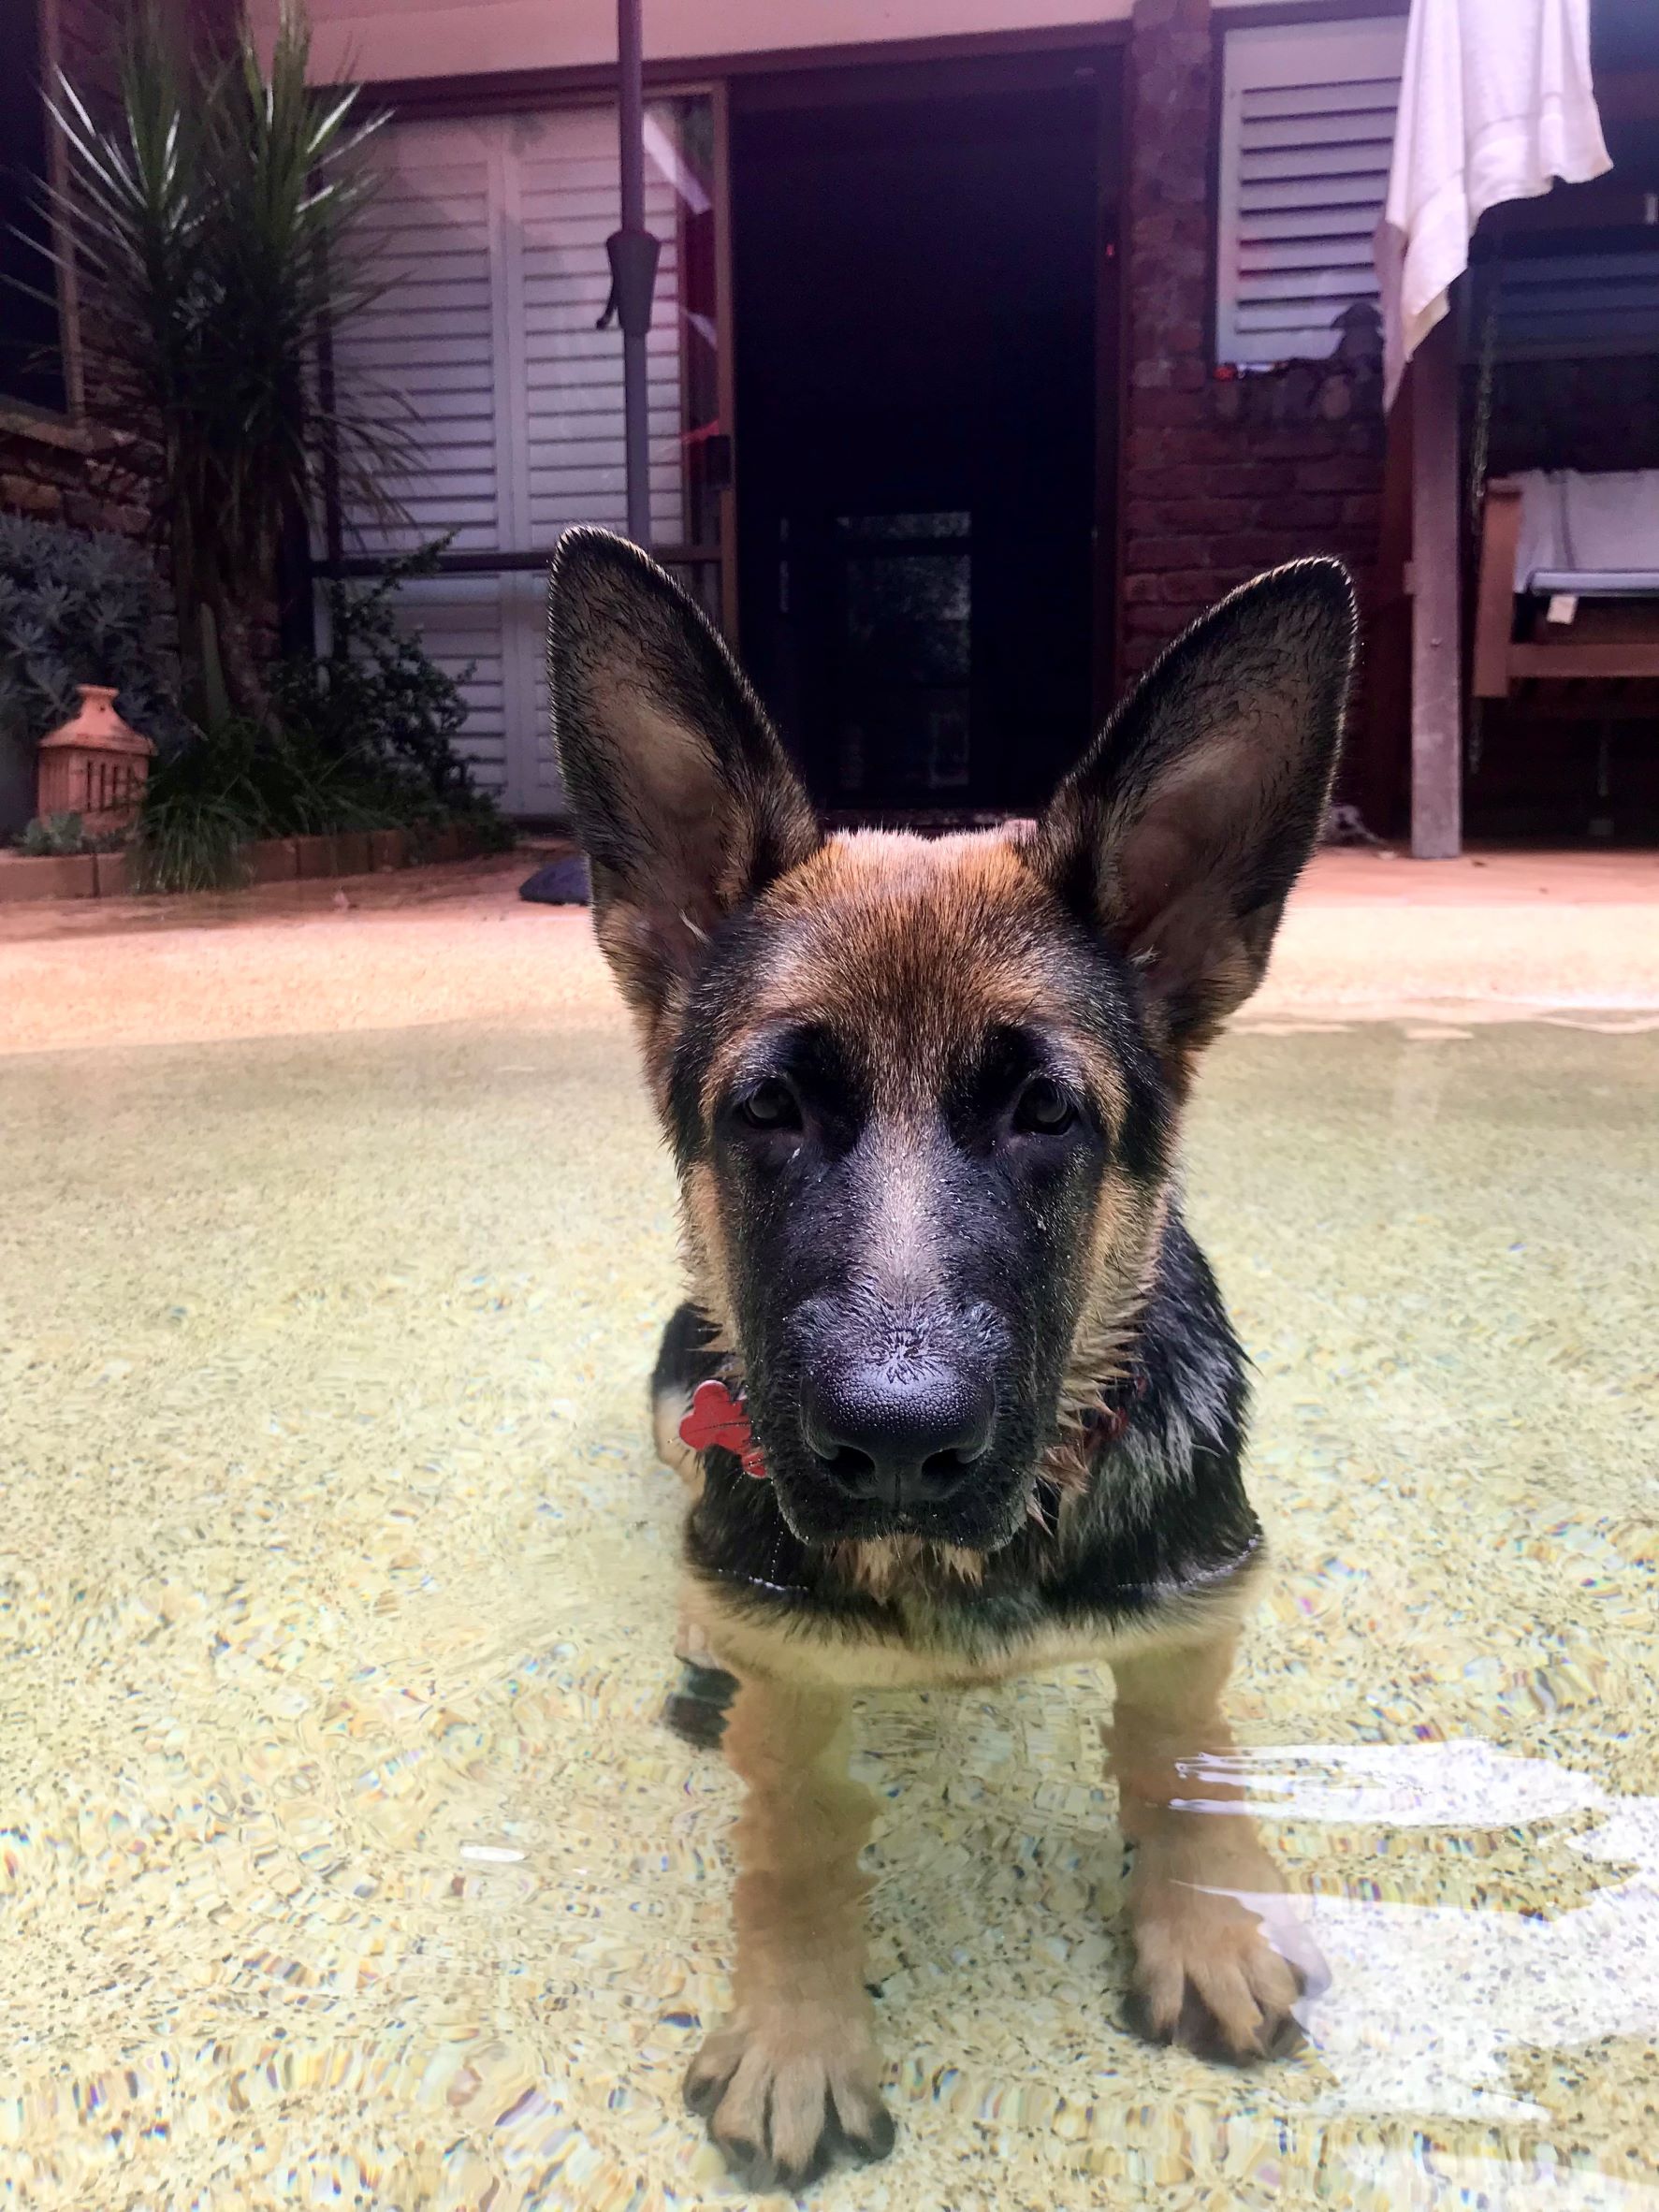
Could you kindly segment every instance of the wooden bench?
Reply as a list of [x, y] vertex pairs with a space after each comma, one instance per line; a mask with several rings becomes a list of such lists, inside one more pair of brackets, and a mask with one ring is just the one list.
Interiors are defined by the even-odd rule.
[[[1516, 593], [1516, 566], [1521, 529], [1522, 486], [1513, 478], [1493, 478], [1486, 486], [1474, 633], [1473, 692], [1478, 698], [1505, 698], [1517, 679], [1574, 679], [1659, 678], [1659, 572], [1556, 572], [1535, 576], [1530, 591]], [[1557, 596], [1579, 602], [1569, 621], [1550, 622], [1545, 608]]]

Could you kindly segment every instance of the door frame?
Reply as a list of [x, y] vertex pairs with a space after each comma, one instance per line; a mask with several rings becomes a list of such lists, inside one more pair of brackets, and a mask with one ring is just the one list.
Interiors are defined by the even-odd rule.
[[735, 654], [739, 650], [739, 605], [737, 559], [737, 478], [742, 460], [735, 415], [735, 340], [731, 204], [730, 93], [728, 81], [720, 77], [706, 86], [712, 104], [714, 140], [712, 179], [715, 225], [715, 294], [719, 419], [731, 458], [725, 486], [720, 496], [720, 621], [724, 634]]
[[[722, 308], [730, 316], [730, 106], [734, 94], [743, 111], [949, 96], [977, 90], [1050, 89], [1092, 74], [1097, 95], [1094, 467], [1090, 665], [1092, 721], [1099, 729], [1115, 705], [1123, 665], [1123, 614], [1119, 585], [1125, 571], [1125, 438], [1129, 356], [1129, 315], [1124, 277], [1129, 180], [1129, 23], [896, 41], [882, 47], [782, 51], [724, 62], [720, 133], [721, 204], [720, 235], [726, 247]], [[728, 598], [724, 619], [729, 638], [738, 638], [735, 483], [743, 466], [740, 437], [735, 443], [734, 488], [725, 509], [732, 531], [723, 581]], [[735, 324], [720, 324], [721, 374], [735, 377]], [[722, 418], [732, 421], [736, 409], [722, 397]]]
[[[733, 284], [730, 127], [733, 96], [752, 101], [764, 78], [780, 90], [792, 84], [836, 88], [840, 98], [908, 97], [964, 89], [995, 70], [1000, 83], [1055, 82], [1066, 73], [1092, 67], [1099, 95], [1095, 521], [1092, 662], [1095, 720], [1102, 720], [1114, 698], [1122, 664], [1119, 583], [1123, 571], [1124, 458], [1129, 320], [1123, 281], [1129, 154], [1128, 22], [1112, 22], [1089, 28], [1069, 25], [852, 45], [709, 55], [695, 65], [647, 60], [647, 98], [703, 95], [710, 99], [714, 122], [715, 281], [720, 416], [732, 444], [731, 481], [722, 495], [717, 546], [660, 549], [719, 559], [720, 624], [735, 650], [740, 647], [736, 489], [743, 463], [735, 404], [735, 320]], [[615, 69], [601, 65], [508, 71], [495, 76], [382, 80], [365, 86], [366, 97], [400, 117], [488, 114], [616, 104]], [[342, 559], [336, 536], [318, 575], [366, 573], [363, 565]]]
[[1093, 586], [1094, 625], [1092, 667], [1093, 723], [1100, 728], [1115, 705], [1123, 668], [1123, 607], [1120, 596], [1126, 552], [1124, 441], [1129, 369], [1129, 314], [1125, 282], [1130, 167], [1128, 49], [1120, 42], [1099, 70], [1097, 139], [1096, 442]]

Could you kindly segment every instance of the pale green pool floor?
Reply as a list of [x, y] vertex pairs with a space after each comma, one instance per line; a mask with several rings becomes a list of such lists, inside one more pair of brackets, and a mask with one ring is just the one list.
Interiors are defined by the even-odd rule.
[[[0, 2204], [104, 2212], [326, 2204], [400, 2211], [740, 2205], [677, 2100], [697, 2025], [723, 2008], [732, 1783], [657, 1724], [671, 1671], [677, 1486], [652, 1463], [643, 1402], [655, 1330], [676, 1299], [672, 1193], [613, 1006], [598, 995], [558, 1026], [473, 1026], [0, 1058], [3, 1526], [0, 1530]], [[1279, 1551], [1233, 1700], [1269, 1829], [1335, 1971], [1303, 2059], [1252, 2075], [1142, 2049], [1121, 2032], [1120, 1846], [1095, 1742], [1105, 1681], [1081, 1670], [993, 1694], [866, 1701], [860, 1766], [887, 1801], [873, 1857], [874, 1958], [900, 2145], [889, 2164], [822, 2186], [817, 2203], [866, 2212], [1062, 2205], [1659, 2208], [1659, 1035], [1518, 1024], [1431, 1040], [1383, 1023], [1324, 1034], [1239, 1035], [1215, 1055], [1191, 1131], [1191, 1206], [1260, 1370], [1253, 1486]]]

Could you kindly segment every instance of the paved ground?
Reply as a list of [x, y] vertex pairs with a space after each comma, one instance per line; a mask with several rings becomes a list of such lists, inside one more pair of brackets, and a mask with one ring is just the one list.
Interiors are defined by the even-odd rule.
[[[29, 905], [0, 910], [0, 1045], [34, 1051], [92, 1041], [141, 1043], [409, 1026], [463, 1017], [537, 1025], [562, 1019], [590, 991], [593, 955], [587, 913], [525, 905], [516, 895], [529, 864], [520, 856], [458, 866], [200, 897]], [[1595, 1008], [1636, 1013], [1659, 1008], [1659, 854], [1492, 855], [1437, 865], [1339, 851], [1319, 857], [1294, 898], [1268, 981], [1246, 1015], [1251, 1024], [1304, 1016], [1506, 1019], [1524, 1011]]]

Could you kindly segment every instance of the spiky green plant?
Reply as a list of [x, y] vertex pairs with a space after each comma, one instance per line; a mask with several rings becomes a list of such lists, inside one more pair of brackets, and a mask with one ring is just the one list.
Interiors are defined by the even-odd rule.
[[410, 460], [407, 402], [354, 376], [346, 392], [318, 371], [324, 336], [376, 298], [382, 287], [365, 219], [378, 184], [366, 147], [385, 117], [363, 113], [357, 91], [308, 86], [309, 29], [298, 7], [284, 4], [268, 67], [244, 18], [228, 55], [200, 44], [185, 51], [154, 0], [136, 16], [122, 55], [119, 109], [107, 124], [65, 78], [49, 109], [66, 155], [65, 183], [47, 189], [95, 303], [97, 361], [87, 380], [89, 411], [122, 430], [149, 429], [161, 448], [159, 527], [167, 538], [197, 715], [213, 720], [261, 703], [246, 636], [273, 599], [279, 547], [286, 526], [315, 510], [327, 466], [347, 503], [400, 519], [385, 488]]

